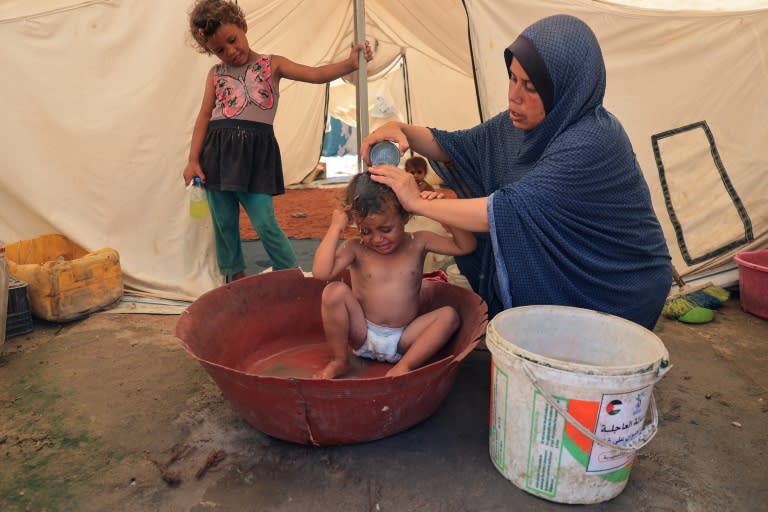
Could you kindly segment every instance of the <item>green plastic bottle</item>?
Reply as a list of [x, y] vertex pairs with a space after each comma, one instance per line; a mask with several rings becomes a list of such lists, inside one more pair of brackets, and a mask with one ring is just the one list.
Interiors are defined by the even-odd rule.
[[201, 219], [206, 217], [208, 213], [208, 206], [206, 192], [202, 186], [201, 180], [198, 176], [193, 177], [190, 204], [190, 214], [193, 219]]

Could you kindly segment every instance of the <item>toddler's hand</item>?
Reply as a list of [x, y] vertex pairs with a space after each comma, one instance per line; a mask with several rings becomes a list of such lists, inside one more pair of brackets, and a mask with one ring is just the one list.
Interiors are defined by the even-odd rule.
[[330, 227], [339, 231], [340, 233], [344, 231], [349, 224], [349, 218], [346, 212], [345, 212], [340, 209], [336, 208], [333, 212]]
[[436, 191], [423, 191], [419, 194], [421, 198], [426, 200], [441, 199], [445, 197], [444, 193]]

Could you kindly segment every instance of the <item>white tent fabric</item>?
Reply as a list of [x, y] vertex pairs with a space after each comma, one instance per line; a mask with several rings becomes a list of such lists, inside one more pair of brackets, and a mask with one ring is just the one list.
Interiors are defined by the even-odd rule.
[[[196, 53], [187, 36], [186, 13], [192, 0], [42, 0], [35, 2], [0, 0], [0, 65], [6, 78], [0, 82], [0, 92], [5, 98], [0, 135], [0, 240], [11, 242], [48, 233], [62, 233], [88, 250], [111, 246], [119, 251], [127, 289], [133, 293], [189, 301], [219, 283], [209, 223], [193, 221], [187, 213], [188, 198], [181, 177], [206, 72], [217, 59]], [[458, 0], [367, 0], [366, 34], [380, 43], [369, 73], [401, 53], [406, 54], [413, 122], [448, 129], [469, 127], [479, 122], [473, 64], [484, 118], [506, 108], [506, 79], [501, 50], [533, 19], [564, 11], [581, 17], [594, 28], [603, 47], [608, 68], [607, 104], [626, 126], [649, 182], [677, 268], [687, 274], [728, 262], [735, 251], [765, 245], [768, 238], [768, 203], [764, 199], [767, 180], [766, 134], [768, 67], [768, 10], [729, 12], [664, 12], [590, 1]], [[240, 0], [247, 14], [250, 45], [257, 51], [281, 54], [304, 64], [327, 63], [347, 56], [353, 36], [353, 8], [351, 0]], [[313, 168], [321, 151], [326, 87], [285, 81], [281, 85], [281, 105], [274, 125], [284, 158], [286, 183], [297, 183]], [[469, 56], [468, 26], [475, 56]]]

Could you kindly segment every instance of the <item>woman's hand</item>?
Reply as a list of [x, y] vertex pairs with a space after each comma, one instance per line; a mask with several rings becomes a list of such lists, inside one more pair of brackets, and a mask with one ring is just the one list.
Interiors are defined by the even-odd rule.
[[421, 192], [415, 179], [411, 174], [397, 167], [389, 165], [381, 165], [368, 168], [373, 181], [387, 185], [394, 191], [404, 209], [409, 212], [416, 213], [415, 209], [421, 200]]
[[397, 167], [386, 165], [369, 167], [369, 172], [373, 181], [387, 185], [394, 191], [404, 209], [410, 213], [425, 216], [446, 226], [451, 226], [462, 230], [474, 232], [489, 232], [488, 207], [488, 197], [483, 197], [464, 199], [443, 198], [439, 201], [432, 201], [440, 196], [440, 192], [425, 192], [426, 198], [422, 194], [413, 175]]

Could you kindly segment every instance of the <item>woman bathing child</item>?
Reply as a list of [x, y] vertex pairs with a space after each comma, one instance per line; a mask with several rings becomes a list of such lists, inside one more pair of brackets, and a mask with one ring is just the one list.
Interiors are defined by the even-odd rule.
[[[372, 181], [368, 172], [356, 174], [347, 187], [343, 209], [334, 210], [329, 228], [317, 248], [312, 267], [313, 277], [330, 281], [349, 268], [351, 287], [340, 281], [329, 282], [323, 291], [321, 310], [326, 339], [331, 349], [331, 361], [313, 377], [327, 379], [341, 376], [350, 369], [349, 350], [356, 355], [395, 364], [386, 374], [392, 376], [403, 374], [422, 365], [442, 347], [459, 326], [460, 320], [457, 311], [448, 305], [419, 316], [419, 304], [424, 259], [427, 251], [452, 256], [470, 254], [476, 247], [475, 237], [470, 232], [446, 226], [452, 237], [447, 237], [430, 231], [406, 232], [405, 227], [410, 215], [404, 210], [390, 188]], [[358, 227], [360, 236], [339, 244], [343, 232], [351, 220]]]

